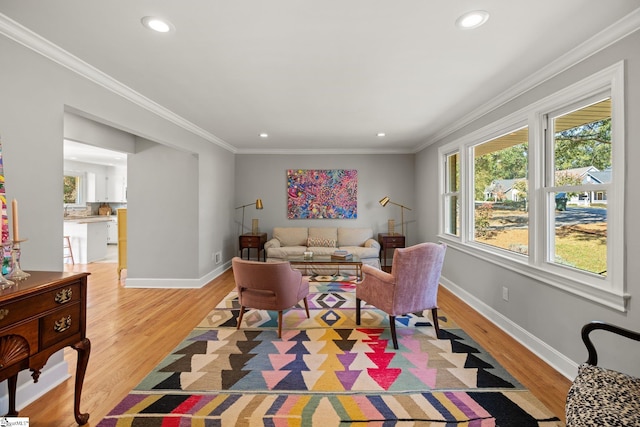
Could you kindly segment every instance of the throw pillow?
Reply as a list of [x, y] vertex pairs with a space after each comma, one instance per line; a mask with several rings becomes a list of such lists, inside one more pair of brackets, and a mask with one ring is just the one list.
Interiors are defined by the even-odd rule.
[[333, 239], [324, 238], [316, 237], [309, 237], [307, 240], [307, 247], [336, 247], [336, 241]]

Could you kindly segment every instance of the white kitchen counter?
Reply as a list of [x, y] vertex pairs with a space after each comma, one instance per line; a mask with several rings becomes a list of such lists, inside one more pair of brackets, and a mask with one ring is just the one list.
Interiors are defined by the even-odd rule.
[[78, 217], [66, 218], [64, 221], [64, 235], [70, 236], [71, 245], [76, 263], [85, 264], [105, 258], [107, 255], [107, 222], [114, 220], [109, 216], [93, 216], [89, 217]]
[[68, 222], [84, 223], [105, 222], [112, 221], [116, 220], [116, 216], [97, 215], [93, 216], [70, 216], [64, 218], [65, 223]]

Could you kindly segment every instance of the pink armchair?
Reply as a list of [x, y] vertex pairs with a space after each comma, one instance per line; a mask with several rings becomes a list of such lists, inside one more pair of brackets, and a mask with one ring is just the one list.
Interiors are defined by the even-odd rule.
[[309, 293], [309, 282], [302, 277], [301, 271], [293, 270], [288, 262], [278, 262], [268, 263], [244, 260], [236, 256], [232, 260], [232, 265], [240, 307], [240, 312], [237, 325], [238, 330], [242, 321], [245, 308], [249, 308], [278, 311], [278, 337], [281, 337], [283, 310], [294, 306], [303, 299], [307, 317], [309, 317], [307, 297]]
[[439, 327], [437, 315], [437, 292], [446, 248], [446, 244], [422, 243], [408, 248], [396, 249], [393, 258], [392, 270], [390, 274], [367, 265], [363, 265], [362, 270], [364, 279], [356, 288], [356, 324], [360, 326], [361, 316], [361, 302], [364, 301], [389, 314], [390, 327], [394, 349], [398, 349], [395, 322], [395, 316], [431, 309], [436, 336], [439, 336]]

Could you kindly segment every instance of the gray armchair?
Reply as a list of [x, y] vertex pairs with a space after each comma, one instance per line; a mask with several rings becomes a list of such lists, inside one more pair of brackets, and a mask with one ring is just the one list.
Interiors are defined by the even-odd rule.
[[439, 337], [439, 327], [437, 315], [437, 295], [440, 277], [446, 249], [446, 245], [433, 243], [423, 243], [407, 248], [395, 249], [391, 274], [364, 264], [362, 270], [364, 280], [356, 286], [356, 324], [359, 325], [361, 320], [361, 302], [364, 301], [389, 314], [391, 332], [394, 348], [398, 350], [395, 322], [395, 317], [430, 309], [432, 314], [434, 329]]

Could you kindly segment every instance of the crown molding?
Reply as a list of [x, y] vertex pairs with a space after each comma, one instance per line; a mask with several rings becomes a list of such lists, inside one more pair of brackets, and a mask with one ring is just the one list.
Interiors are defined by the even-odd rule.
[[235, 154], [237, 149], [223, 140], [192, 123], [125, 85], [103, 72], [75, 56], [3, 14], [0, 13], [0, 34], [5, 36], [30, 49], [52, 61], [103, 87], [112, 92], [172, 123], [198, 136]]
[[505, 91], [498, 96], [436, 133], [426, 142], [417, 147], [414, 152], [416, 153], [470, 124], [485, 115], [511, 101], [526, 92], [540, 85], [599, 52], [640, 29], [640, 7], [582, 43], [546, 66]]

